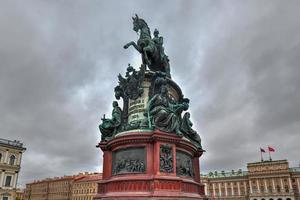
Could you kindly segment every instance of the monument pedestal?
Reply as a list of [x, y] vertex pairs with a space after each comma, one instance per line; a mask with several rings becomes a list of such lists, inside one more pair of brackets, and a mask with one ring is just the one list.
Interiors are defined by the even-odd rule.
[[120, 133], [113, 139], [107, 142], [101, 142], [98, 146], [103, 152], [103, 179], [98, 185], [98, 193], [94, 198], [95, 200], [106, 199], [104, 200], [120, 199], [124, 200], [141, 199], [204, 199], [204, 185], [200, 183], [200, 177], [199, 158], [204, 151], [198, 148], [188, 140], [175, 134], [168, 133], [157, 130], [153, 131], [149, 130], [137, 130]]

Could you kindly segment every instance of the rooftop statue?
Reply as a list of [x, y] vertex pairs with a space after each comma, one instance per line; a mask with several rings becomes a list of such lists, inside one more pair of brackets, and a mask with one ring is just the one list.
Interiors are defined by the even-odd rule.
[[165, 55], [163, 47], [163, 37], [157, 35], [159, 34], [157, 28], [154, 34], [155, 37], [152, 40], [150, 29], [147, 24], [144, 20], [138, 17], [138, 15], [134, 15], [136, 16], [132, 18], [133, 20], [133, 30], [140, 33], [140, 36], [137, 42], [132, 41], [123, 46], [126, 50], [131, 44], [137, 51], [141, 53], [142, 57], [143, 64], [146, 64], [151, 71], [160, 71], [166, 73], [167, 77], [171, 78], [170, 71], [169, 60], [167, 55]]

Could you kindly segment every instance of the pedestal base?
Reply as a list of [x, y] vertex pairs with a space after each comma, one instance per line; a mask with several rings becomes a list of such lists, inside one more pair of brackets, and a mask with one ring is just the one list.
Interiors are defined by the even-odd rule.
[[108, 142], [99, 143], [99, 147], [103, 150], [103, 179], [98, 185], [98, 193], [94, 199], [117, 200], [163, 199], [174, 200], [183, 199], [205, 199], [204, 192], [204, 186], [200, 182], [199, 158], [202, 154], [203, 150], [197, 148], [189, 141], [176, 135], [159, 131], [155, 131], [143, 132], [139, 131], [137, 132], [130, 132], [121, 134], [112, 140]]

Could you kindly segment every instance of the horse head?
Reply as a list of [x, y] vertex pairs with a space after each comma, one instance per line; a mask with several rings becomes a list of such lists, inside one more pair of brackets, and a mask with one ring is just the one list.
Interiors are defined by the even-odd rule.
[[141, 29], [140, 24], [139, 20], [140, 22], [140, 20], [137, 14], [135, 14], [135, 17], [132, 17], [133, 21], [133, 30], [136, 32], [138, 32], [139, 29]]
[[147, 36], [145, 37], [150, 37], [151, 39], [151, 35], [150, 30], [146, 22], [141, 17], [140, 19], [136, 13], [135, 16], [136, 17], [132, 17], [133, 21], [133, 29], [136, 33], [137, 32], [140, 30], [143, 32], [141, 33]]

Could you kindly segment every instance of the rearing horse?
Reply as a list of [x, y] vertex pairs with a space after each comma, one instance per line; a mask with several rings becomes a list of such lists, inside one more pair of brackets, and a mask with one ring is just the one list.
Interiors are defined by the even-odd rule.
[[140, 36], [137, 42], [132, 41], [123, 46], [126, 50], [131, 44], [137, 51], [141, 53], [143, 63], [146, 64], [151, 71], [161, 71], [165, 73], [170, 78], [170, 74], [169, 61], [166, 55], [162, 57], [154, 41], [152, 40], [150, 30], [147, 24], [144, 20], [140, 18], [137, 15], [131, 19], [133, 19], [133, 29], [136, 33], [140, 31]]

